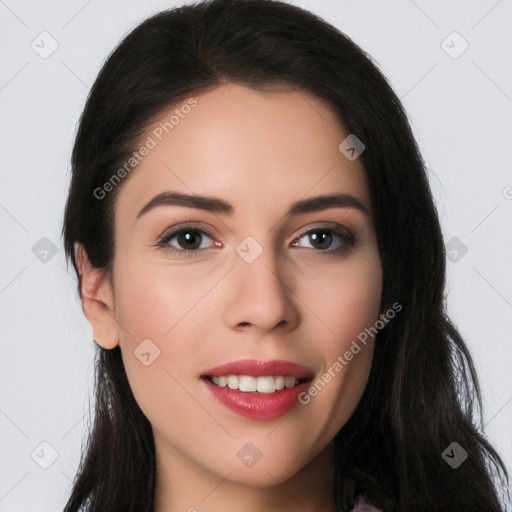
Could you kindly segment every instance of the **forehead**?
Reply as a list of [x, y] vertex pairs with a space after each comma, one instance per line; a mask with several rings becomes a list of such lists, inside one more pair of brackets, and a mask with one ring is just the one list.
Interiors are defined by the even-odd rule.
[[221, 197], [233, 204], [236, 212], [259, 213], [266, 211], [278, 213], [300, 198], [335, 192], [349, 193], [358, 196], [371, 209], [363, 166], [360, 159], [350, 161], [337, 148], [348, 135], [330, 108], [323, 102], [303, 92], [289, 90], [261, 91], [234, 84], [225, 84], [212, 90], [186, 99], [163, 112], [148, 127], [139, 144], [150, 147], [128, 178], [117, 198], [116, 216], [135, 217], [139, 211], [151, 198], [164, 191], [176, 191]]

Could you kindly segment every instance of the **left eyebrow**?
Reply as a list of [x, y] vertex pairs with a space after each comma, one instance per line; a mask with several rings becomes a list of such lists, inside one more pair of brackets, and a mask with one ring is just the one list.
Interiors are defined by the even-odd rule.
[[[233, 215], [235, 211], [233, 205], [219, 198], [209, 196], [185, 194], [183, 193], [167, 191], [159, 194], [149, 201], [141, 210], [136, 217], [138, 218], [151, 209], [161, 206], [183, 206], [226, 215]], [[351, 194], [338, 194], [322, 195], [297, 201], [291, 204], [286, 216], [296, 215], [320, 211], [327, 209], [336, 207], [343, 208], [355, 208], [367, 216], [371, 216], [369, 210], [362, 200], [352, 195]]]
[[329, 195], [323, 195], [310, 198], [304, 200], [300, 200], [292, 204], [286, 216], [322, 211], [326, 209], [335, 207], [344, 208], [355, 208], [367, 216], [371, 216], [369, 210], [362, 200], [350, 194], [333, 194]]

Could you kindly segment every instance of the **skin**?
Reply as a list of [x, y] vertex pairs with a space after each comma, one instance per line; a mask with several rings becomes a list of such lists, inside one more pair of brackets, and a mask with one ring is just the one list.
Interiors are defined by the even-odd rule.
[[[290, 90], [257, 91], [234, 84], [226, 84], [195, 97], [199, 103], [141, 162], [120, 188], [115, 211], [115, 252], [112, 276], [91, 267], [80, 245], [76, 253], [82, 279], [82, 303], [97, 343], [108, 350], [120, 344], [129, 381], [139, 406], [152, 424], [156, 447], [158, 471], [155, 511], [269, 511], [303, 510], [333, 511], [330, 452], [333, 438], [352, 415], [367, 382], [373, 354], [372, 340], [306, 405], [299, 404], [285, 416], [268, 422], [243, 418], [210, 397], [199, 377], [210, 368], [237, 359], [288, 360], [313, 368], [317, 379], [348, 349], [359, 333], [379, 320], [382, 288], [382, 270], [372, 218], [369, 192], [360, 158], [350, 162], [337, 148], [348, 135], [327, 105], [311, 96]], [[171, 190], [219, 197], [231, 203], [236, 211], [232, 216], [179, 206], [159, 206], [136, 218], [140, 210], [157, 194]], [[156, 246], [160, 236], [185, 220], [212, 233], [199, 235], [197, 255], [186, 258]], [[350, 206], [285, 217], [290, 205], [297, 200], [330, 193], [350, 193], [367, 206], [370, 216]], [[357, 239], [352, 247], [335, 236], [322, 247], [304, 233], [313, 228], [325, 228], [327, 222], [346, 227]], [[235, 249], [249, 235], [264, 249], [254, 262], [248, 264]], [[160, 350], [160, 356], [146, 367], [133, 352], [147, 338]], [[258, 447], [262, 457], [252, 468], [243, 466], [236, 454], [248, 441]], [[176, 109], [176, 105], [149, 126], [143, 140]], [[167, 245], [183, 253], [188, 249], [176, 236]], [[341, 243], [347, 247], [340, 255], [328, 256]]]

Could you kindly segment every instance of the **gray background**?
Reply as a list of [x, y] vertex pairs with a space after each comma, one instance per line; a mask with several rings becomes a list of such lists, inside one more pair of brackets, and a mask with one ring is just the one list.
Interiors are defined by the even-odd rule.
[[[0, 255], [0, 313], [1, 317], [0, 400], [0, 512], [62, 510], [77, 466], [86, 429], [93, 378], [93, 343], [91, 330], [82, 313], [72, 269], [67, 272], [60, 234], [63, 210], [69, 179], [69, 160], [76, 125], [89, 90], [104, 59], [122, 37], [148, 15], [179, 4], [171, 1], [41, 1], [0, 0], [0, 107], [1, 111], [0, 224], [2, 239]], [[381, 1], [296, 0], [292, 3], [317, 13], [341, 29], [373, 57], [405, 105], [429, 171], [448, 249], [448, 310], [472, 352], [482, 387], [486, 417], [486, 432], [512, 471], [512, 443], [509, 429], [512, 422], [512, 264], [512, 166], [512, 0], [452, 1], [401, 0]]]

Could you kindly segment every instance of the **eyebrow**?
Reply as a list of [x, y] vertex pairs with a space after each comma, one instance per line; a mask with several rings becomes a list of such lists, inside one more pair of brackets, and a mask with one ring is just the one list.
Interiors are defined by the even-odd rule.
[[[162, 206], [181, 206], [199, 209], [214, 213], [229, 215], [233, 215], [235, 211], [233, 205], [219, 198], [209, 196], [185, 194], [183, 193], [166, 191], [159, 194], [149, 201], [140, 211], [137, 216], [137, 219], [150, 210]], [[363, 202], [358, 198], [352, 195], [343, 193], [344, 194], [333, 194], [317, 196], [297, 201], [292, 204], [286, 216], [298, 215], [307, 213], [316, 212], [335, 207], [342, 208], [355, 208], [367, 216], [371, 216], [369, 210]]]

